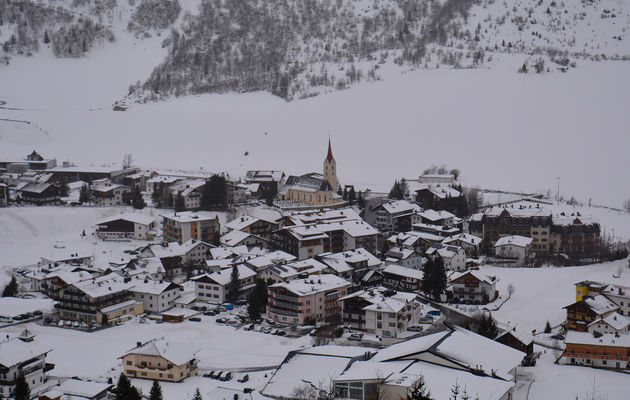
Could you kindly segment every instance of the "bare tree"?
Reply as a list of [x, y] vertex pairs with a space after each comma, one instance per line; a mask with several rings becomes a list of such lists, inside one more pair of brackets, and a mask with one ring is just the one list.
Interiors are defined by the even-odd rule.
[[127, 153], [129, 154], [125, 154], [123, 157], [122, 165], [124, 169], [131, 168], [133, 165], [133, 158], [131, 153]]
[[608, 396], [605, 394], [600, 392], [600, 389], [601, 385], [597, 385], [596, 382], [595, 378], [593, 378], [593, 383], [592, 383], [590, 391], [583, 396], [578, 399], [583, 400], [607, 400]]
[[317, 400], [318, 396], [317, 390], [310, 384], [306, 382], [302, 384], [295, 387], [294, 388], [291, 393], [291, 398], [301, 400]]

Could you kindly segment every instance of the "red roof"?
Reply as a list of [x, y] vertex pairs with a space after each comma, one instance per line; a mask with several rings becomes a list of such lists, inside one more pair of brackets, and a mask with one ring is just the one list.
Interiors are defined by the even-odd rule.
[[330, 162], [332, 159], [333, 161], [333, 156], [331, 146], [330, 137], [329, 139], [328, 153], [326, 159], [326, 160]]

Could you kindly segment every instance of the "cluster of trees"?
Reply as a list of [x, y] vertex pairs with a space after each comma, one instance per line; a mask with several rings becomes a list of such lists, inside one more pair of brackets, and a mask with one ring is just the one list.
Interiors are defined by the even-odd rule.
[[406, 181], [403, 177], [401, 180], [395, 180], [394, 184], [391, 189], [389, 193], [389, 198], [399, 200], [406, 199], [409, 195], [409, 189]]
[[350, 186], [350, 191], [347, 186], [342, 189], [340, 185], [336, 193], [340, 196], [352, 206], [356, 204], [361, 208], [365, 208], [365, 202], [362, 193], [359, 191], [357, 195], [357, 193], [354, 188], [354, 186]]
[[495, 320], [490, 312], [483, 312], [476, 315], [474, 319], [475, 331], [479, 334], [490, 339], [494, 340], [498, 334], [498, 329]]
[[239, 282], [239, 273], [237, 265], [233, 265], [231, 273], [231, 279], [228, 285], [227, 289], [226, 298], [228, 302], [233, 302], [238, 299], [240, 283]]
[[460, 174], [460, 170], [456, 168], [452, 169], [449, 170], [447, 166], [445, 164], [441, 166], [437, 166], [432, 164], [430, 167], [423, 170], [423, 175], [435, 174], [442, 175], [446, 175], [448, 174], [453, 175], [455, 180], [459, 179]]
[[223, 174], [213, 174], [207, 181], [203, 188], [201, 200], [201, 210], [225, 210], [228, 205], [227, 180]]
[[441, 294], [443, 293], [446, 287], [447, 281], [443, 260], [439, 257], [434, 258], [430, 257], [423, 267], [423, 272], [424, 274], [422, 284], [422, 291], [435, 299], [439, 299]]
[[133, 189], [131, 199], [131, 203], [134, 209], [142, 209], [146, 207], [146, 203], [143, 197], [139, 187], [137, 184]]
[[169, 28], [178, 17], [181, 11], [180, 3], [176, 0], [142, 0], [132, 15], [127, 28], [130, 32], [134, 32], [138, 35], [150, 36], [149, 30], [161, 31]]
[[268, 299], [267, 284], [263, 279], [257, 279], [256, 286], [253, 291], [249, 293], [248, 300], [248, 315], [251, 320], [256, 320], [260, 318], [261, 314], [266, 308], [267, 303]]
[[[395, 61], [400, 64], [420, 65], [428, 57], [427, 46], [432, 43], [446, 43], [448, 38], [459, 33], [463, 22], [455, 20], [466, 14], [475, 0], [437, 2], [397, 1], [398, 10], [392, 9], [389, 4], [374, 3], [375, 11], [365, 15], [353, 2], [296, 0], [269, 4], [252, 0], [234, 2], [202, 2], [198, 15], [187, 15], [181, 30], [173, 30], [166, 43], [169, 47], [169, 54], [165, 62], [156, 68], [145, 83], [129, 87], [132, 97], [151, 100], [163, 97], [212, 92], [266, 90], [287, 100], [312, 93], [312, 86], [323, 85], [340, 89], [365, 79], [376, 79], [375, 69], [379, 56], [387, 58], [390, 52], [397, 55]], [[366, 61], [371, 64], [366, 72], [357, 65]], [[327, 72], [329, 67], [335, 69], [334, 73]]]
[[[142, 397], [139, 392], [137, 388], [131, 384], [130, 380], [122, 373], [121, 373], [119, 377], [116, 389], [116, 400], [142, 400]], [[161, 395], [161, 389], [160, 392]]]
[[63, 26], [54, 32], [49, 36], [48, 32], [45, 32], [44, 43], [48, 37], [52, 45], [53, 53], [58, 57], [81, 57], [91, 49], [95, 43], [108, 39], [112, 43], [115, 39], [113, 32], [102, 24], [93, 22], [90, 18], [80, 17], [78, 22], [67, 27]]
[[4, 288], [1, 297], [16, 297], [19, 292], [19, 287], [15, 277], [14, 275], [11, 280]]

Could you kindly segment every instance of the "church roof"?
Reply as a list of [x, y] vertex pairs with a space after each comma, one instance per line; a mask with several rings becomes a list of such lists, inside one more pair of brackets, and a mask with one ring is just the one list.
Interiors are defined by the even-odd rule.
[[329, 163], [334, 158], [332, 153], [331, 142], [329, 137], [329, 142], [328, 151], [326, 159]]

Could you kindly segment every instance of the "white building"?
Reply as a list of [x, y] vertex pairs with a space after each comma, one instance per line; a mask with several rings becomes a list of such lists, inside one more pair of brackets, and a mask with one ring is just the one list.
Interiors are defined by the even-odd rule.
[[620, 307], [618, 311], [621, 315], [630, 317], [630, 287], [623, 286], [617, 285], [607, 285], [601, 293], [614, 303]]
[[[199, 301], [203, 301], [215, 303], [221, 303], [225, 302], [232, 279], [232, 274], [233, 268], [227, 268], [222, 271], [204, 274], [191, 279], [195, 282], [195, 293]], [[244, 265], [241, 264], [236, 266], [238, 273], [239, 282], [238, 289], [238, 298], [244, 298], [255, 286], [257, 273]]]
[[175, 204], [178, 195], [181, 195], [184, 201], [184, 210], [198, 210], [201, 205], [201, 200], [203, 188], [206, 183], [205, 179], [185, 179], [172, 184], [169, 189], [173, 199], [173, 204]]
[[462, 247], [450, 245], [443, 245], [440, 243], [436, 243], [426, 251], [427, 257], [433, 258], [440, 257], [443, 261], [445, 270], [456, 271], [464, 271], [466, 268], [466, 253]]
[[128, 214], [117, 215], [104, 219], [97, 223], [97, 234], [100, 239], [124, 239], [151, 240], [156, 233], [155, 229], [155, 217], [145, 215], [137, 213], [126, 213]]
[[628, 334], [630, 331], [630, 318], [625, 317], [617, 312], [612, 313], [606, 316], [607, 317], [600, 318], [594, 321], [587, 326], [588, 332], [592, 334], [592, 333], [597, 332], [601, 334], [614, 334], [612, 335]]
[[202, 265], [209, 256], [211, 247], [212, 246], [207, 243], [193, 239], [191, 239], [181, 244], [174, 242], [163, 243], [149, 246], [145, 248], [142, 253], [144, 257], [156, 257], [161, 259], [171, 257], [181, 257], [181, 263], [187, 265]]
[[129, 290], [133, 295], [133, 300], [143, 303], [145, 312], [160, 313], [173, 307], [173, 302], [179, 297], [182, 290], [181, 286], [172, 282], [162, 281], [162, 282], [150, 280], [133, 279], [130, 283], [134, 286]]
[[14, 338], [4, 342], [0, 342], [0, 398], [4, 399], [9, 398], [15, 389], [16, 382], [19, 376], [23, 375], [30, 387], [31, 392], [35, 392], [39, 386], [43, 384], [47, 379], [46, 372], [54, 367], [54, 365], [46, 363], [46, 356], [52, 349], [42, 344], [35, 341], [24, 341], [18, 338]]
[[442, 242], [442, 244], [447, 245], [454, 245], [462, 247], [466, 251], [467, 255], [472, 256], [479, 254], [479, 247], [481, 243], [482, 238], [469, 234], [465, 233], [461, 233], [445, 238]]
[[91, 188], [93, 201], [95, 206], [104, 207], [118, 206], [123, 205], [123, 195], [132, 191], [129, 187], [123, 185], [110, 183], [103, 183], [101, 184], [95, 185]]
[[386, 257], [385, 261], [388, 263], [397, 264], [407, 268], [410, 268], [420, 270], [426, 260], [420, 253], [415, 250], [397, 247], [391, 247], [385, 255]]
[[496, 242], [494, 246], [496, 257], [514, 260], [515, 264], [514, 266], [524, 266], [529, 258], [531, 251], [532, 238], [516, 235], [501, 237]]
[[269, 241], [259, 236], [253, 234], [238, 230], [232, 230], [220, 238], [220, 243], [224, 246], [238, 246], [257, 247], [265, 249], [269, 248]]
[[[375, 227], [381, 231], [395, 231], [408, 230], [411, 226], [412, 220], [412, 216], [422, 211], [422, 208], [416, 204], [411, 203], [405, 200], [396, 200], [380, 205], [375, 209], [376, 217]], [[401, 221], [401, 219], [408, 219], [408, 225], [404, 230]]]
[[463, 272], [454, 272], [448, 278], [451, 284], [446, 289], [447, 295], [452, 297], [456, 301], [467, 303], [485, 304], [494, 300], [498, 295], [496, 288], [496, 283], [500, 280], [493, 276], [486, 275], [477, 270], [470, 270]]

